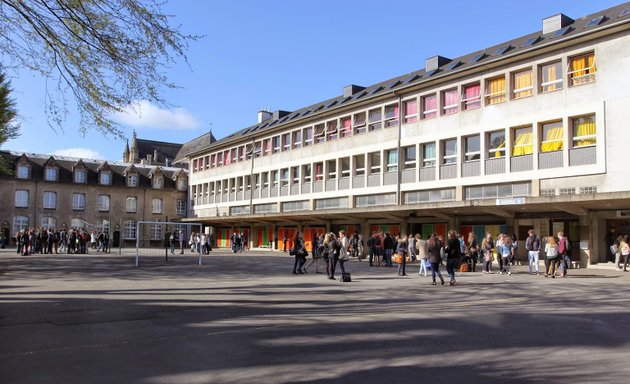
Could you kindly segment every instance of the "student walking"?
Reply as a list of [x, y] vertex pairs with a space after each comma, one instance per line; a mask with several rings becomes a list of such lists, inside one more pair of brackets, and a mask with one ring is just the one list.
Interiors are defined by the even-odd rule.
[[441, 273], [439, 269], [441, 262], [441, 251], [442, 246], [435, 233], [432, 234], [427, 242], [427, 247], [428, 259], [431, 263], [432, 277], [432, 285], [436, 285], [436, 277], [439, 277], [442, 285], [444, 285], [444, 280]]

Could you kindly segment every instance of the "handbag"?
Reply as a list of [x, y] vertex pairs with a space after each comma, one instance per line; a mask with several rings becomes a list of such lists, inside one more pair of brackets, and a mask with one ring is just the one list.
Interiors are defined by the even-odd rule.
[[403, 260], [403, 256], [397, 253], [393, 255], [393, 262], [397, 264], [402, 264]]

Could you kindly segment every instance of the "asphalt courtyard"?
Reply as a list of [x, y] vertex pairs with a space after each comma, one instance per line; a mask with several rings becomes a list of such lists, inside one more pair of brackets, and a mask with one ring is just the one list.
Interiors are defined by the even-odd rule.
[[459, 274], [457, 286], [431, 286], [429, 278], [418, 276], [418, 264], [408, 265], [408, 277], [397, 277], [395, 268], [371, 267], [354, 259], [346, 264], [354, 280], [350, 283], [327, 280], [324, 274], [291, 275], [292, 258], [277, 253], [251, 252], [235, 256], [221, 251], [203, 259], [203, 266], [195, 265], [195, 258], [171, 257], [169, 265], [146, 262], [136, 269], [131, 256], [89, 254], [18, 257], [13, 250], [0, 250], [0, 383], [25, 383], [215, 383], [537, 383], [621, 383], [630, 381], [630, 339], [628, 329], [630, 322], [629, 274], [606, 268], [572, 269], [568, 278], [547, 278], [529, 275], [525, 266], [515, 267], [514, 275]]

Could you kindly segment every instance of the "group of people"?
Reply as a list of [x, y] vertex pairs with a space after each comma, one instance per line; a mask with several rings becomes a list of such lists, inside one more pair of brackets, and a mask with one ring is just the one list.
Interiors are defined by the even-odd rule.
[[109, 252], [109, 234], [106, 230], [99, 233], [95, 231], [91, 233], [84, 229], [78, 228], [60, 230], [48, 228], [31, 228], [19, 231], [15, 235], [17, 246], [17, 253], [24, 256], [34, 254], [57, 254], [61, 253], [84, 254], [88, 253], [89, 248], [95, 249], [98, 252]]
[[248, 247], [247, 239], [247, 235], [244, 233], [234, 232], [231, 236], [231, 248], [233, 253], [241, 253], [245, 251]]
[[[344, 263], [348, 261], [351, 254], [352, 240], [346, 236], [346, 232], [342, 229], [337, 235], [332, 232], [325, 234], [321, 234], [315, 233], [312, 240], [312, 258], [309, 264], [306, 264], [306, 259], [308, 255], [304, 238], [303, 232], [297, 232], [293, 240], [293, 246], [289, 251], [295, 258], [292, 274], [306, 274], [310, 266], [315, 265], [315, 273], [324, 273], [319, 271], [320, 267], [320, 261], [324, 261], [327, 278], [331, 280], [336, 280], [335, 274], [338, 263], [342, 278], [348, 275]], [[359, 236], [353, 236], [356, 240], [354, 243], [358, 253]]]
[[[190, 248], [191, 252], [203, 254], [207, 255], [212, 249], [212, 240], [211, 236], [204, 233], [192, 232], [188, 240], [188, 244]], [[184, 254], [184, 250], [187, 237], [184, 230], [178, 229], [167, 235], [168, 237], [168, 242], [171, 254], [175, 254], [175, 249], [179, 249], [179, 254]]]

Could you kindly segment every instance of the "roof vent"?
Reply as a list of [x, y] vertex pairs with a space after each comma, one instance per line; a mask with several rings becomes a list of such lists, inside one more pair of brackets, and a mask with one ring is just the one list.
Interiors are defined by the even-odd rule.
[[351, 96], [365, 89], [365, 87], [360, 86], [352, 84], [348, 85], [343, 88], [343, 94], [344, 98], [347, 97]]
[[548, 17], [543, 20], [543, 34], [551, 33], [561, 29], [573, 23], [575, 20], [561, 13], [556, 15]]
[[425, 68], [426, 72], [428, 72], [437, 69], [441, 66], [445, 65], [451, 61], [451, 59], [437, 55], [429, 58], [425, 60]]
[[290, 114], [292, 112], [287, 111], [279, 110], [273, 112], [273, 120], [277, 120], [286, 116]]
[[272, 113], [267, 110], [260, 110], [258, 113], [257, 123], [259, 124], [271, 118], [272, 117]]

